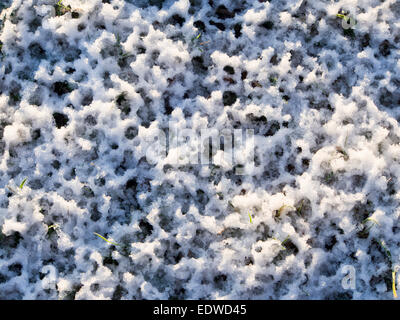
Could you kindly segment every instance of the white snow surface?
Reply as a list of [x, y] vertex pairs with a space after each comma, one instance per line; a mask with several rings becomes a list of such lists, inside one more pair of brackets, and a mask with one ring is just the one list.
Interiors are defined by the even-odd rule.
[[[0, 17], [0, 299], [392, 299], [392, 270], [400, 261], [400, 127], [400, 2], [396, 0], [229, 0], [63, 0], [64, 15], [56, 15], [55, 0], [4, 0]], [[166, 133], [170, 127], [177, 131], [211, 129], [254, 129], [255, 149], [242, 148], [239, 159], [245, 167], [254, 152], [254, 168], [240, 176], [224, 162], [222, 150], [213, 153], [213, 165], [174, 163], [173, 157], [161, 158], [149, 145], [160, 130]], [[343, 266], [354, 266], [357, 287], [350, 289], [342, 287]], [[358, 20], [353, 31], [344, 29], [336, 14], [345, 9]], [[391, 254], [392, 262], [379, 242], [384, 241]], [[181, 144], [177, 149], [190, 151], [193, 145]], [[115, 243], [105, 242], [96, 233]]]

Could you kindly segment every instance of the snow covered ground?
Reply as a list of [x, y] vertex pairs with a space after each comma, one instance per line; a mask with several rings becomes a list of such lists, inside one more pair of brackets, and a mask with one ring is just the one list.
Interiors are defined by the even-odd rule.
[[[0, 271], [0, 299], [393, 299], [397, 266], [400, 262], [400, 179], [400, 2], [396, 0], [176, 0], [63, 0], [11, 0], [0, 3]], [[196, 143], [201, 143], [199, 156], [210, 152], [201, 131], [205, 131], [218, 142], [221, 132], [254, 131], [254, 146], [235, 143], [235, 160], [232, 166], [223, 159], [230, 146], [224, 138], [224, 151], [212, 149], [212, 165], [187, 160], [197, 154]], [[184, 137], [174, 146], [173, 137], [189, 131], [195, 132], [189, 140]], [[345, 23], [354, 18], [357, 24], [350, 29]], [[159, 153], [167, 143], [168, 157]], [[179, 162], [171, 155], [180, 154]]]

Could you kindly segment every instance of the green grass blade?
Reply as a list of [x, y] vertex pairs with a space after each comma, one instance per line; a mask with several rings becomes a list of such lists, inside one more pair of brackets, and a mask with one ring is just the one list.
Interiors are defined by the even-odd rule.
[[392, 271], [392, 289], [394, 298], [397, 298], [396, 285], [396, 272], [394, 271]]
[[191, 39], [192, 42], [200, 38], [201, 34], [202, 33], [198, 33], [200, 34], [195, 37]]
[[102, 239], [107, 242], [113, 245], [118, 246], [120, 245], [116, 243], [115, 243], [111, 241], [110, 241], [104, 237], [99, 234], [94, 232], [94, 234]]
[[288, 235], [282, 242], [282, 246], [284, 246], [284, 244], [288, 241], [290, 237]]
[[377, 220], [374, 219], [369, 217], [370, 218], [366, 218], [362, 223], [364, 224], [369, 221], [373, 222], [374, 224], [380, 226], [380, 225]]
[[392, 263], [392, 256], [390, 251], [383, 240], [380, 240], [379, 243], [384, 250], [390, 262]]
[[24, 185], [27, 180], [27, 178], [25, 178], [21, 183], [19, 186], [20, 189], [22, 189]]

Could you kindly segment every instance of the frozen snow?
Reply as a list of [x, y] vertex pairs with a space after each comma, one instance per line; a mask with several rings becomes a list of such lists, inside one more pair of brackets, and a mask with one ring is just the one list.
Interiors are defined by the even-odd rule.
[[[54, 0], [16, 0], [0, 3], [0, 233], [0, 299], [393, 299], [391, 269], [400, 263], [399, 231], [400, 171], [400, 62], [400, 6], [398, 0], [329, 0], [307, 1], [283, 0], [148, 0], [63, 0], [65, 13], [58, 16]], [[224, 139], [224, 150], [211, 150], [212, 165], [197, 162], [209, 158], [208, 140], [199, 133], [206, 132], [218, 144], [221, 133], [239, 130], [254, 132], [254, 146], [235, 135], [233, 166], [226, 154], [232, 150]], [[356, 289], [342, 288], [342, 267], [348, 265], [356, 268]], [[344, 10], [358, 20], [354, 30], [345, 30], [336, 14]], [[391, 253], [392, 264], [379, 243], [382, 239]], [[106, 242], [93, 233], [98, 233], [118, 246]]]

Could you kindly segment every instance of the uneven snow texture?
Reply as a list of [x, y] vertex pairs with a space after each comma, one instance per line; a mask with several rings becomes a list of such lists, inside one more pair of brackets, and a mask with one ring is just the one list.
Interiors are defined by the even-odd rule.
[[[400, 3], [396, 0], [307, 0], [182, 0], [176, 1], [64, 0], [61, 12], [55, 10], [55, 0], [18, 0], [1, 2], [0, 111], [0, 299], [393, 299], [391, 269], [399, 261], [400, 91]], [[176, 129], [253, 129], [255, 134], [255, 167], [243, 176], [222, 165], [178, 165], [166, 158], [151, 163], [146, 160], [146, 150], [157, 129], [167, 130], [171, 124]], [[356, 290], [344, 289], [341, 283], [345, 264], [356, 268]], [[358, 20], [354, 31], [343, 29], [341, 19], [335, 15], [343, 8]], [[383, 240], [391, 253], [392, 264], [379, 242]], [[120, 245], [113, 245], [96, 236], [95, 232]], [[243, 150], [242, 165], [246, 165], [249, 156]], [[28, 178], [22, 190], [18, 187], [24, 178]]]

